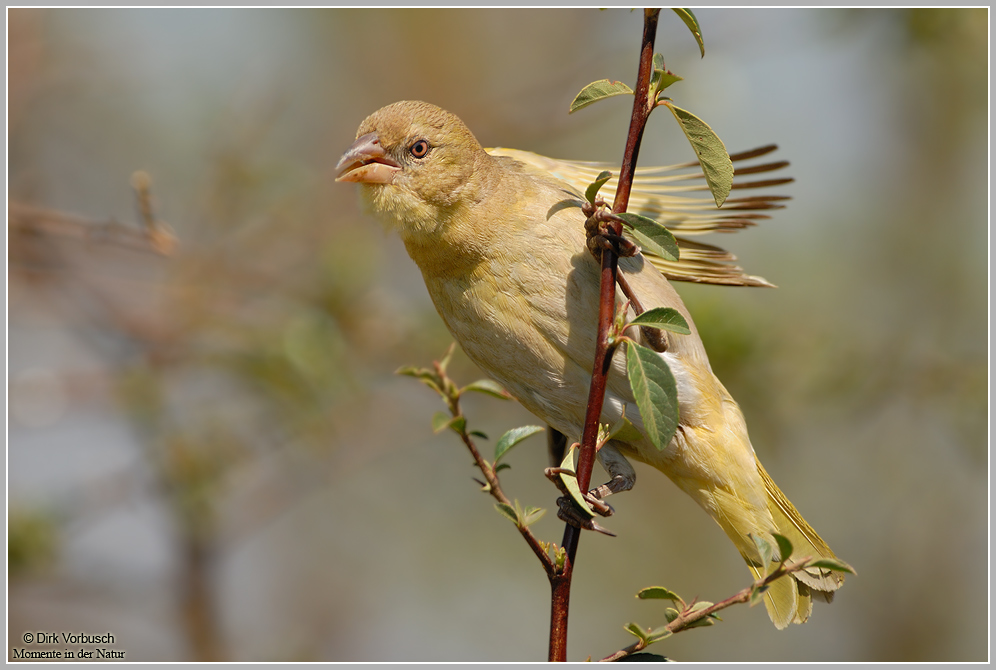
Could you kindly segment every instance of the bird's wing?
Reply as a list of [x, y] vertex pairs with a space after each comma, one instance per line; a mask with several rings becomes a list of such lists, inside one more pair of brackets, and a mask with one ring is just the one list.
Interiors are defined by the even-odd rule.
[[[783, 208], [788, 197], [772, 195], [749, 195], [728, 198], [722, 208], [717, 208], [698, 161], [669, 166], [637, 168], [628, 210], [657, 220], [675, 234], [680, 250], [678, 262], [669, 261], [647, 254], [650, 261], [669, 279], [692, 282], [752, 286], [773, 286], [763, 278], [746, 274], [736, 263], [734, 255], [718, 247], [693, 241], [687, 237], [714, 232], [734, 232], [771, 217], [764, 211]], [[504, 148], [486, 149], [492, 155], [506, 156], [547, 172], [583, 192], [603, 170], [613, 170], [608, 163], [572, 161], [553, 159], [529, 152]], [[757, 179], [754, 175], [777, 171], [787, 166], [787, 160], [749, 164], [750, 160], [764, 156], [776, 150], [777, 145], [770, 145], [731, 156], [735, 169], [732, 192], [783, 185], [794, 181], [791, 177]], [[600, 195], [608, 201], [614, 198], [618, 177], [614, 176], [601, 188]]]

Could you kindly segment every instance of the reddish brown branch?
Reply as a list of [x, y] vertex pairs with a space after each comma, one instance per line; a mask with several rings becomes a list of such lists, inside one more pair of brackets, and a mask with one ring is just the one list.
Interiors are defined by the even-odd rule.
[[[602, 251], [602, 262], [598, 332], [593, 370], [577, 472], [578, 484], [582, 490], [588, 490], [595, 456], [598, 428], [611, 358], [611, 352], [608, 345], [608, 332], [614, 317], [616, 280], [618, 258], [612, 249]], [[624, 157], [613, 210], [617, 214], [626, 211], [640, 146], [646, 122], [652, 107], [648, 102], [648, 93], [653, 67], [653, 53], [659, 13], [659, 9], [646, 9], [639, 68], [634, 97], [634, 104]], [[567, 560], [562, 573], [551, 578], [551, 621], [548, 660], [566, 662], [567, 626], [572, 572], [580, 536], [580, 528], [567, 524], [562, 545], [567, 551]], [[614, 235], [621, 235], [621, 224], [612, 224]]]

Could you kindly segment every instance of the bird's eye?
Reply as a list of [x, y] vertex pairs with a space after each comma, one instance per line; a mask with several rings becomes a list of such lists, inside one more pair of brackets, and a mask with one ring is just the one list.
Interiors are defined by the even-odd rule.
[[429, 143], [423, 139], [418, 140], [410, 146], [409, 150], [412, 156], [418, 159], [424, 158], [429, 151], [430, 147]]

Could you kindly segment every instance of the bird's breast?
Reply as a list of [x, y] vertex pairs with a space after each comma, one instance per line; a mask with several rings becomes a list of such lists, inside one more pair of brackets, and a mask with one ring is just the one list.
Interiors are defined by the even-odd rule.
[[469, 358], [516, 397], [526, 408], [555, 426], [580, 424], [591, 371], [575, 361], [590, 360], [594, 352], [595, 326], [592, 314], [597, 314], [597, 265], [586, 251], [572, 252], [571, 247], [547, 244], [541, 236], [509, 237], [495, 254], [479, 260], [469, 271], [445, 273], [423, 272], [428, 290], [438, 312]]

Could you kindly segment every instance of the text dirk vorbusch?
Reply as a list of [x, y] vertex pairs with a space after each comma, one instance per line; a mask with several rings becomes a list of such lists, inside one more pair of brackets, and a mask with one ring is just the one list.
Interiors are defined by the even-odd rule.
[[96, 635], [84, 633], [55, 633], [37, 632], [35, 633], [25, 633], [23, 638], [25, 643], [44, 644], [114, 644], [115, 640], [113, 634], [107, 633], [100, 635]]

